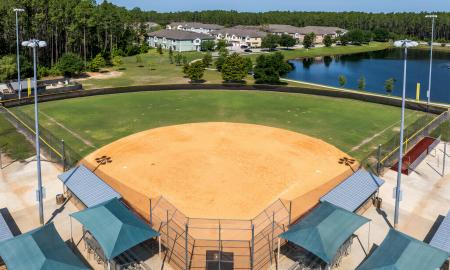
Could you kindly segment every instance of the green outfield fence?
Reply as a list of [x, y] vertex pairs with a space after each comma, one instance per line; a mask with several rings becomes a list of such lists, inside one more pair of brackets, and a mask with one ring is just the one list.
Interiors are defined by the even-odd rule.
[[[39, 125], [40, 136], [40, 145], [46, 160], [55, 163], [60, 164], [64, 170], [65, 170], [74, 166], [80, 161], [82, 157], [79, 153], [64, 142], [64, 138], [59, 138], [47, 129]], [[25, 113], [19, 110], [11, 111], [10, 109], [0, 106], [0, 111], [4, 116], [8, 120], [33, 143], [36, 135], [35, 130], [35, 123], [34, 118], [32, 118]]]
[[[421, 117], [404, 129], [404, 141], [403, 143], [404, 153], [406, 153], [425, 137], [432, 137], [440, 140], [449, 141], [450, 127], [449, 120], [450, 122], [450, 111], [445, 111], [438, 115], [431, 114], [427, 114]], [[395, 134], [391, 139], [384, 143], [379, 145], [377, 149], [373, 150], [361, 163], [363, 167], [378, 175], [382, 174], [383, 170], [391, 167], [398, 161], [400, 141], [399, 134]]]

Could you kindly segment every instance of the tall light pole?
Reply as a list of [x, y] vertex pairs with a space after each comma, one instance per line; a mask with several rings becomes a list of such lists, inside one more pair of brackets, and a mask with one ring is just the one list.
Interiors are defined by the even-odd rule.
[[36, 149], [37, 171], [38, 182], [37, 195], [37, 199], [39, 203], [39, 216], [41, 225], [45, 224], [44, 223], [43, 204], [43, 192], [41, 174], [40, 146], [39, 135], [39, 129], [38, 106], [37, 83], [37, 78], [36, 49], [39, 48], [46, 47], [47, 43], [44, 41], [40, 41], [36, 39], [31, 40], [22, 42], [22, 46], [29, 47], [33, 49], [33, 56], [34, 78], [34, 92], [35, 114], [35, 139]]
[[424, 16], [427, 18], [431, 18], [432, 20], [432, 31], [431, 35], [430, 52], [430, 58], [429, 77], [428, 87], [427, 96], [427, 109], [429, 105], [431, 98], [431, 89], [432, 71], [433, 53], [434, 32], [435, 23], [435, 19], [437, 18], [437, 15], [428, 15]]
[[399, 216], [399, 207], [401, 196], [401, 182], [403, 159], [403, 146], [404, 126], [405, 110], [406, 88], [407, 60], [407, 56], [408, 48], [417, 46], [419, 44], [413, 41], [407, 40], [402, 40], [394, 42], [394, 46], [404, 48], [404, 63], [403, 86], [402, 99], [401, 120], [400, 139], [399, 154], [399, 158], [397, 172], [398, 170], [397, 177], [397, 185], [395, 189], [395, 205], [394, 224], [394, 228], [397, 228], [398, 224]]
[[24, 12], [24, 9], [20, 9], [16, 8], [12, 10], [15, 12], [16, 26], [16, 37], [17, 55], [17, 63], [18, 81], [19, 92], [18, 95], [20, 100], [21, 98], [22, 86], [21, 82], [20, 69], [20, 61], [19, 57], [20, 53], [19, 36], [19, 30], [18, 13], [23, 12]]

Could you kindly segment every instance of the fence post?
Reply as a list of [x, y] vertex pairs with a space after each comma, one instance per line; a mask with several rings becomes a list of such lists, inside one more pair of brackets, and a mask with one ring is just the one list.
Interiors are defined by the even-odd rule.
[[152, 200], [150, 197], [149, 202], [149, 208], [150, 206], [149, 211], [149, 222], [151, 226], [153, 225], [152, 218]]
[[67, 171], [66, 170], [66, 161], [65, 148], [65, 144], [64, 139], [61, 139], [61, 143], [62, 147], [61, 150], [62, 148], [62, 154], [61, 152], [62, 157], [60, 158], [62, 158], [63, 172]]
[[376, 171], [378, 177], [380, 175], [381, 165], [381, 144], [378, 145], [377, 156], [377, 164]]
[[292, 211], [292, 201], [289, 201], [289, 214], [288, 225], [291, 225], [291, 220], [292, 216], [291, 218], [292, 214], [291, 215]]
[[[273, 210], [272, 221], [272, 237], [270, 246], [271, 246], [270, 254], [271, 256], [270, 255], [271, 261], [273, 256], [272, 256], [274, 248], [274, 242], [275, 220], [275, 213]], [[272, 260], [271, 263], [273, 263]]]
[[250, 269], [253, 270], [254, 264], [254, 226], [252, 223], [251, 228], [251, 246], [250, 263]]
[[445, 169], [446, 163], [447, 147], [447, 143], [448, 142], [444, 141], [444, 150], [443, 161], [442, 176], [443, 178], [445, 175]]
[[219, 261], [218, 266], [218, 270], [221, 270], [221, 258], [222, 252], [221, 237], [221, 223], [219, 218], [219, 228], [218, 226], [219, 232], [219, 252], [218, 257]]
[[186, 270], [189, 270], [189, 263], [188, 246], [188, 225], [186, 222], [185, 227], [185, 266]]
[[170, 246], [169, 243], [169, 210], [166, 210], [166, 244], [167, 246], [166, 247], [168, 251]]

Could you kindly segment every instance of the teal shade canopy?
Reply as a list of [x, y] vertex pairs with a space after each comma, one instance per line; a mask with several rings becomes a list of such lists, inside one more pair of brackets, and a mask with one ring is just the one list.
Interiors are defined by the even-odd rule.
[[149, 239], [156, 237], [160, 234], [154, 230], [141, 219], [133, 213], [120, 201], [116, 198], [98, 205], [70, 215], [77, 220], [90, 232], [100, 245], [107, 259], [110, 260], [131, 248]]
[[280, 235], [280, 237], [293, 243], [312, 253], [320, 258], [328, 264], [332, 262], [339, 249], [352, 234], [359, 228], [370, 220], [360, 216], [327, 202], [322, 202], [310, 213], [296, 224], [290, 227], [288, 231]]
[[82, 261], [77, 257], [61, 238], [55, 228], [53, 222], [47, 225], [5, 241], [0, 242], [0, 256], [5, 263], [8, 269], [15, 270], [78, 270], [91, 269], [84, 265]]
[[381, 244], [357, 269], [358, 270], [411, 270], [433, 270], [440, 269], [449, 256], [447, 252], [431, 246], [423, 242], [395, 230], [391, 229], [386, 237]]

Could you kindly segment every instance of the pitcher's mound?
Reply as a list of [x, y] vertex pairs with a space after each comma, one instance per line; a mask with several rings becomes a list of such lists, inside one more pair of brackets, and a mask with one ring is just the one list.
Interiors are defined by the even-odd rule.
[[112, 162], [98, 168], [95, 172], [114, 188], [120, 192], [125, 200], [143, 216], [148, 216], [150, 197], [155, 202], [161, 195], [189, 218], [252, 219], [279, 198], [291, 202], [293, 218], [307, 211], [318, 202], [318, 199], [352, 173], [349, 167], [339, 163], [339, 159], [348, 156], [343, 152], [321, 140], [286, 130], [251, 124], [223, 123], [195, 123], [158, 128], [135, 134], [119, 140], [98, 150], [86, 157], [82, 162], [93, 170], [97, 165], [95, 159], [102, 156], [111, 157]]

